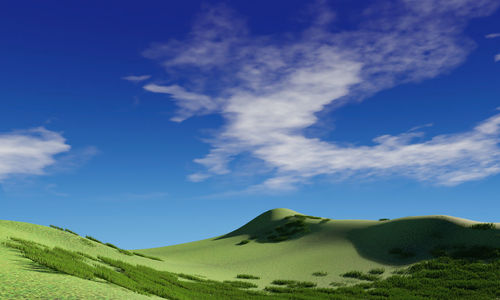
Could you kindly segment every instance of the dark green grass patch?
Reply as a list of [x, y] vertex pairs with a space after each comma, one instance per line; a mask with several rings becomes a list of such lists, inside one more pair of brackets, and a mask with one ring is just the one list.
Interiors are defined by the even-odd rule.
[[264, 288], [264, 290], [269, 292], [276, 293], [293, 293], [294, 291], [294, 289], [285, 287], [278, 287], [272, 286], [268, 286]]
[[288, 240], [296, 235], [304, 233], [309, 231], [308, 227], [305, 221], [309, 216], [297, 215], [293, 215], [295, 216], [290, 216], [283, 218], [288, 221], [286, 223], [276, 227], [273, 231], [268, 232], [267, 240], [270, 242], [280, 242]]
[[368, 273], [374, 275], [379, 275], [384, 273], [385, 271], [385, 269], [383, 268], [375, 268], [370, 270], [369, 269]]
[[311, 274], [314, 276], [321, 277], [327, 276], [329, 274], [326, 272], [322, 271], [318, 271]]
[[261, 278], [260, 277], [248, 274], [237, 274], [236, 278], [243, 279], [252, 279], [256, 280]]
[[96, 245], [87, 239], [86, 239], [82, 237], [80, 237], [78, 241], [84, 245], [88, 247], [95, 247]]
[[97, 239], [91, 236], [86, 235], [85, 238], [92, 241], [102, 244], [104, 244], [104, 243]]
[[349, 278], [353, 278], [363, 280], [371, 281], [375, 281], [379, 279], [379, 276], [378, 276], [371, 274], [365, 274], [359, 271], [350, 271], [341, 275], [342, 277]]
[[63, 228], [55, 225], [50, 224], [52, 225], [48, 225], [52, 228], [58, 230], [67, 232], [77, 236], [79, 236], [78, 234], [67, 228]]
[[182, 273], [176, 275], [178, 276], [178, 277], [189, 280], [197, 282], [203, 282], [204, 280], [196, 276]]
[[479, 230], [485, 230], [494, 229], [495, 227], [496, 226], [492, 223], [482, 223], [478, 224], [475, 224], [470, 226], [469, 228]]
[[285, 285], [292, 284], [296, 281], [292, 280], [288, 280], [276, 279], [278, 280], [274, 280], [270, 283], [272, 284], [277, 285]]
[[133, 252], [119, 248], [116, 250], [121, 253], [129, 256], [133, 256], [134, 254]]
[[135, 254], [130, 251], [122, 249], [111, 243], [107, 243], [103, 244], [105, 245], [116, 250], [120, 253], [130, 256], [132, 256]]
[[491, 259], [496, 257], [500, 257], [500, 249], [486, 246], [473, 246], [469, 247], [459, 246], [437, 246], [430, 251], [431, 255], [435, 257], [449, 256], [455, 258], [464, 258], [487, 259]]
[[332, 282], [328, 285], [336, 287], [344, 286], [347, 284], [340, 282]]
[[56, 229], [62, 231], [64, 231], [64, 228], [58, 227], [60, 226], [52, 225], [53, 224], [49, 225], [51, 228]]
[[316, 220], [320, 220], [323, 218], [321, 217], [306, 215], [305, 215], [305, 217], [311, 219]]
[[117, 246], [111, 243], [105, 243], [104, 245], [108, 246], [109, 247], [113, 248], [117, 250], [119, 249]]
[[283, 280], [279, 279], [277, 280], [273, 280], [271, 283], [271, 284], [276, 285], [286, 286], [286, 287], [291, 289], [298, 288], [312, 288], [316, 286], [316, 283], [304, 281], [288, 280]]
[[243, 240], [238, 243], [235, 245], [244, 245], [249, 243], [251, 241], [249, 240]]
[[65, 228], [64, 231], [74, 235], [79, 236], [78, 234], [67, 228]]
[[391, 219], [388, 218], [380, 218], [379, 221], [387, 221]]
[[237, 288], [244, 288], [242, 289], [254, 288], [259, 287], [255, 284], [250, 282], [242, 281], [232, 281], [226, 280], [222, 282], [225, 283]]
[[150, 259], [158, 261], [162, 261], [164, 260], [158, 257], [147, 255], [137, 252], [133, 252], [134, 255], [139, 256], [141, 257]]
[[97, 261], [98, 260], [94, 257], [86, 253], [79, 251], [76, 252], [76, 253], [81, 256], [91, 260]]

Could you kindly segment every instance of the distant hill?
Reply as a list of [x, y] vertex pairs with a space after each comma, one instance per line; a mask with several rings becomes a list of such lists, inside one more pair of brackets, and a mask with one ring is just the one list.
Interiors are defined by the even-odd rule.
[[[248, 273], [261, 277], [259, 283], [263, 285], [274, 279], [280, 278], [300, 280], [314, 280], [321, 286], [327, 286], [333, 279], [344, 282], [352, 282], [338, 275], [353, 270], [367, 271], [374, 268], [384, 268], [390, 271], [424, 259], [432, 258], [431, 251], [440, 246], [448, 246], [453, 247], [479, 245], [500, 247], [500, 235], [499, 224], [494, 225], [497, 230], [476, 230], [469, 227], [479, 222], [447, 216], [435, 216], [409, 217], [383, 221], [357, 220], [339, 220], [307, 216], [289, 209], [280, 208], [265, 212], [243, 226], [228, 234], [200, 241], [165, 247], [139, 250], [140, 252], [165, 258], [173, 271], [197, 274], [216, 279], [225, 279], [240, 273]], [[312, 272], [325, 271], [330, 276], [322, 277], [312, 276]], [[300, 219], [305, 226], [300, 227]], [[294, 222], [299, 226], [288, 225]], [[245, 244], [239, 244], [243, 241], [249, 241]], [[288, 234], [297, 229], [295, 233]]]

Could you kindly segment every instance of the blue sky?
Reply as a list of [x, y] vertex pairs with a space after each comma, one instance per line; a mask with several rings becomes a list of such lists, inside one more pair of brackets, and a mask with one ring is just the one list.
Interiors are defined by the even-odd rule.
[[186, 1], [177, 2], [87, 1], [83, 3], [20, 1], [4, 4], [0, 12], [0, 204], [0, 219], [57, 225], [129, 248], [142, 248], [187, 242], [229, 232], [267, 209], [285, 207], [308, 214], [341, 219], [373, 219], [435, 214], [443, 214], [484, 221], [498, 221], [500, 181], [500, 14], [497, 1], [457, 0], [446, 4], [441, 1], [254, 1], [250, 2]]

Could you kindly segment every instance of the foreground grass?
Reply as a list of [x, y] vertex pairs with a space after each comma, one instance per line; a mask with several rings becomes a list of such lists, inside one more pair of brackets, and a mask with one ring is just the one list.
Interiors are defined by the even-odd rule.
[[[500, 297], [500, 290], [498, 286], [500, 279], [500, 249], [482, 247], [441, 249], [438, 258], [416, 264], [397, 275], [372, 282], [368, 282], [349, 287], [327, 288], [314, 288], [301, 282], [289, 280], [276, 280], [273, 286], [265, 287], [267, 292], [242, 290], [241, 288], [249, 288], [252, 283], [241, 283], [241, 281], [221, 282], [201, 279], [197, 277], [156, 270], [142, 265], [132, 265], [122, 261], [101, 256], [93, 257], [87, 254], [70, 251], [58, 247], [50, 248], [41, 244], [21, 239], [12, 238], [5, 244], [20, 251], [26, 257], [39, 264], [59, 272], [90, 280], [100, 279], [138, 293], [148, 295], [154, 295], [170, 299], [372, 299], [494, 299]], [[179, 280], [180, 277], [190, 281]]]
[[[180, 281], [178, 275], [170, 272], [156, 270], [146, 266], [129, 264], [122, 261], [100, 256], [96, 258], [85, 256], [75, 252], [56, 247], [52, 248], [33, 242], [21, 239], [12, 238], [4, 245], [18, 250], [26, 257], [39, 264], [59, 272], [89, 280], [101, 279], [111, 283], [141, 294], [158, 296], [169, 299], [201, 299], [209, 297], [216, 299], [259, 299], [268, 298], [263, 293], [241, 290], [242, 284], [238, 285], [233, 282], [225, 283], [197, 278], [197, 281]], [[249, 288], [248, 283], [244, 288]]]

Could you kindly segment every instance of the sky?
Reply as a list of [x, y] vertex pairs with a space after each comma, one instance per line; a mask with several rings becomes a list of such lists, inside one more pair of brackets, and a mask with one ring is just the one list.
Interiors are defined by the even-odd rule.
[[164, 246], [212, 237], [232, 231], [266, 210], [284, 207], [306, 214], [339, 219], [372, 219], [441, 214], [488, 222], [498, 222], [500, 207], [500, 4], [496, 0], [298, 1], [144, 1], [20, 1], [2, 3], [0, 20], [0, 219], [61, 226], [130, 249]]

